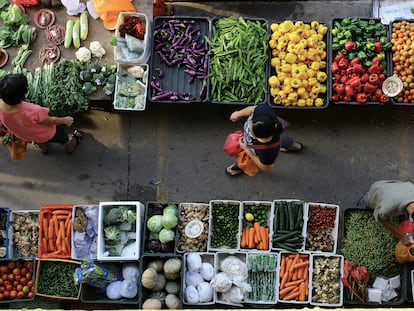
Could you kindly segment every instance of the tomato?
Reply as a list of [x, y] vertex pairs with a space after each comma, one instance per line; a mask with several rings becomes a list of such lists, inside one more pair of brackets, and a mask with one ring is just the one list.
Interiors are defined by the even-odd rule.
[[2, 278], [4, 281], [8, 280], [8, 274], [4, 274], [3, 273]]
[[6, 289], [6, 287], [4, 286], [0, 286], [0, 291], [1, 293], [5, 291]]
[[7, 265], [9, 269], [13, 270], [16, 266], [16, 263], [14, 261], [10, 261]]
[[33, 261], [27, 261], [24, 263], [24, 267], [25, 267], [30, 270], [31, 269], [33, 269]]
[[15, 287], [18, 285], [19, 285], [19, 281], [15, 280], [14, 280], [12, 285]]
[[13, 285], [10, 284], [6, 286], [6, 290], [9, 291], [11, 291], [13, 289]]
[[25, 295], [26, 294], [22, 291], [18, 291], [17, 294], [17, 298], [23, 298]]
[[30, 289], [31, 288], [33, 287], [33, 282], [34, 281], [30, 280], [27, 282], [27, 287], [28, 285]]
[[13, 269], [12, 273], [16, 276], [16, 275], [20, 275], [21, 273], [21, 269], [17, 267]]
[[27, 293], [27, 297], [30, 299], [33, 298], [33, 292], [31, 291]]
[[27, 275], [25, 274], [29, 272], [27, 268], [26, 267], [22, 267], [21, 270], [21, 275]]
[[10, 291], [7, 290], [3, 293], [5, 298], [9, 298], [10, 296]]
[[29, 293], [30, 289], [29, 286], [25, 285], [27, 286], [23, 286], [22, 290], [25, 294]]
[[26, 273], [25, 277], [27, 277], [25, 278], [29, 280], [32, 279], [32, 274], [33, 273], [30, 272]]
[[0, 300], [3, 300], [4, 298], [4, 293], [0, 293]]
[[8, 280], [13, 281], [14, 281], [14, 274], [10, 273], [9, 275], [8, 273]]
[[20, 268], [23, 267], [23, 262], [21, 261], [17, 261], [16, 263], [16, 267]]
[[8, 265], [1, 265], [0, 268], [0, 272], [1, 274], [8, 273], [9, 269], [7, 266]]
[[21, 277], [19, 281], [20, 284], [23, 285], [27, 285], [28, 281], [28, 279], [24, 277]]
[[18, 281], [20, 280], [22, 276], [20, 275], [15, 275], [15, 280]]
[[12, 290], [11, 292], [10, 290], [10, 297], [11, 299], [15, 299], [17, 296], [17, 291], [16, 290]]

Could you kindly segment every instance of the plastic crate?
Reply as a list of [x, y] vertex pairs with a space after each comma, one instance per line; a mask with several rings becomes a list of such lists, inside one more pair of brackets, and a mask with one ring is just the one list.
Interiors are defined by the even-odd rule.
[[[414, 24], [414, 20], [412, 19], [396, 19], [391, 22], [390, 22], [389, 26], [390, 36], [392, 36], [392, 33], [394, 25], [403, 21], [407, 21], [408, 23], [412, 25]], [[400, 102], [397, 99], [398, 95], [390, 98], [393, 105], [404, 106], [410, 106], [414, 105], [414, 100], [408, 103]], [[390, 71], [390, 75], [394, 74], [395, 65], [393, 61], [394, 52], [391, 52]], [[409, 90], [414, 89], [408, 85], [405, 87], [403, 87], [403, 91], [407, 89]], [[402, 78], [400, 74], [398, 73], [395, 75], [401, 79]], [[412, 44], [410, 50], [411, 52], [413, 49]], [[404, 69], [403, 70], [409, 69], [404, 67], [403, 66]]]
[[[182, 286], [184, 269], [183, 268], [183, 259], [182, 255], [178, 254], [175, 255], [171, 254], [153, 253], [155, 254], [144, 254], [141, 259], [140, 263], [141, 269], [141, 273], [144, 273], [151, 263], [157, 262], [161, 263], [161, 267], [158, 271], [158, 273], [164, 275], [166, 281], [170, 281], [175, 282], [179, 285], [179, 289], [178, 293], [174, 294], [178, 297], [180, 304], [177, 309], [181, 309], [183, 300], [183, 291]], [[171, 259], [177, 259], [181, 261], [180, 271], [172, 275], [168, 276], [164, 274], [164, 265], [166, 261]], [[141, 284], [141, 301], [139, 307], [141, 309], [143, 309], [143, 305], [147, 299], [151, 297], [155, 292], [167, 294], [165, 287], [159, 290], [155, 288], [151, 289], [146, 288]], [[168, 309], [164, 304], [161, 309]]]
[[[72, 254], [71, 249], [71, 240], [72, 226], [69, 220], [72, 220], [72, 214], [73, 204], [49, 204], [41, 207], [39, 214], [39, 237], [38, 258], [63, 258], [70, 259]], [[64, 219], [58, 220], [55, 213], [59, 212], [61, 216], [64, 216]], [[58, 248], [58, 235], [61, 242], [61, 249]], [[65, 233], [64, 237], [58, 232], [63, 229]]]
[[327, 307], [341, 307], [343, 303], [344, 290], [342, 280], [344, 259], [342, 255], [326, 254], [311, 254], [310, 261], [310, 279], [309, 284], [310, 304], [314, 306]]
[[252, 292], [248, 293], [244, 303], [260, 308], [260, 306], [270, 307], [277, 304], [278, 296], [278, 292], [277, 287], [279, 274], [278, 261], [279, 253], [273, 252], [249, 252], [247, 255], [247, 263], [249, 274], [248, 282], [252, 287]]
[[[13, 289], [13, 291], [17, 292], [17, 296], [13, 298], [10, 296], [6, 298], [5, 293], [6, 289], [1, 289], [0, 292], [3, 297], [0, 301], [0, 304], [18, 302], [28, 302], [34, 300], [34, 286], [36, 278], [36, 260], [33, 258], [27, 258], [23, 259], [22, 258], [18, 259], [4, 259], [0, 260], [0, 265], [2, 272], [0, 272], [0, 278], [2, 278], [6, 275], [9, 277], [5, 280], [3, 279], [2, 286], [13, 286], [12, 290], [8, 290], [10, 294]], [[13, 270], [18, 267], [22, 272], [22, 269], [27, 269], [26, 275], [22, 276], [18, 282], [15, 278], [10, 279], [10, 275], [13, 275]], [[28, 288], [26, 293], [22, 292], [25, 286], [29, 287]], [[16, 286], [22, 286], [22, 289], [18, 290]], [[20, 283], [17, 285], [13, 285], [14, 281]], [[28, 276], [27, 274], [30, 274], [30, 278], [25, 278]], [[20, 291], [23, 294], [19, 294]], [[8, 265], [12, 264], [12, 266]]]
[[[74, 300], [79, 300], [82, 287], [82, 284], [76, 285], [73, 278], [76, 268], [80, 267], [80, 262], [72, 260], [64, 259], [55, 259], [50, 258], [46, 259], [39, 259], [36, 270], [35, 295], [40, 296], [57, 299]], [[64, 278], [60, 277], [54, 277], [54, 274], [47, 273], [47, 276], [44, 270], [44, 266], [47, 265], [54, 265], [52, 264], [66, 265], [67, 270]], [[51, 286], [66, 287], [70, 287], [73, 292], [72, 296], [66, 295], [62, 292], [48, 292], [42, 291], [43, 283], [41, 282], [46, 282], [49, 291]], [[59, 273], [63, 273], [61, 269]], [[68, 282], [64, 284], [61, 282]]]
[[[279, 276], [277, 285], [278, 295], [278, 303], [285, 304], [309, 305], [310, 301], [309, 286], [310, 264], [310, 253], [302, 252], [291, 252], [281, 251], [279, 254], [278, 266]], [[288, 270], [292, 264], [293, 265], [296, 255], [298, 258], [296, 263], [309, 263], [303, 269], [303, 275], [299, 276], [298, 274], [296, 279], [303, 280], [302, 284], [306, 284], [304, 286], [308, 288], [308, 293], [302, 298], [296, 296], [292, 298], [286, 295], [281, 292], [286, 288], [286, 284], [294, 279], [295, 270], [299, 272], [299, 269], [294, 269], [291, 274]], [[291, 261], [290, 265], [288, 261]]]
[[[313, 101], [308, 105], [306, 101], [307, 96], [303, 96], [302, 99], [305, 100], [298, 105], [297, 101], [289, 104], [275, 103], [276, 96], [272, 96], [271, 91], [270, 84], [269, 87], [269, 105], [276, 108], [285, 109], [323, 109], [328, 107], [330, 102], [328, 96], [327, 87], [325, 92], [320, 92], [317, 97], [323, 101], [323, 104], [319, 106], [316, 106]], [[317, 23], [327, 27], [327, 32], [323, 36], [322, 42], [324, 43], [325, 47], [321, 45], [324, 53], [320, 52], [321, 61], [326, 61], [326, 67], [318, 69], [318, 72], [323, 72], [328, 78], [328, 60], [330, 47], [328, 38], [330, 34], [329, 31], [329, 25], [321, 22], [313, 21], [312, 23], [318, 22]], [[299, 60], [296, 62], [297, 64], [302, 63], [306, 65], [309, 70], [313, 61], [308, 58], [303, 60]], [[277, 72], [275, 67], [272, 67], [270, 61], [269, 63], [270, 68], [269, 73], [270, 77], [276, 75], [277, 77]], [[312, 25], [310, 21], [302, 21], [293, 21], [299, 28], [301, 23], [310, 26]], [[301, 33], [299, 34], [301, 40], [309, 38]], [[303, 48], [307, 53], [311, 48], [309, 46]], [[325, 81], [320, 81], [321, 84], [327, 85], [328, 79]], [[310, 94], [311, 87], [307, 90], [307, 94]], [[274, 22], [280, 24], [284, 21], [278, 21]], [[275, 41], [279, 42], [280, 37]], [[305, 80], [309, 82], [309, 78]], [[284, 81], [280, 81], [281, 85]], [[318, 31], [318, 28], [314, 30]], [[299, 94], [298, 98], [301, 98]], [[270, 45], [271, 52], [272, 49]]]
[[6, 207], [0, 207], [0, 259], [5, 258], [3, 259], [9, 258], [9, 235], [10, 213], [10, 208]]
[[[97, 241], [98, 237], [99, 205], [74, 205], [72, 213], [72, 237], [71, 242], [72, 256], [71, 254], [72, 259], [79, 260], [87, 258], [92, 259], [97, 259]], [[83, 215], [79, 217], [86, 217], [85, 223], [80, 226], [87, 226], [82, 231], [78, 231], [78, 225], [75, 224], [79, 222], [78, 210], [82, 210]]]
[[[9, 237], [9, 258], [30, 258], [37, 257], [38, 251], [39, 220], [39, 210], [19, 210], [17, 211], [11, 211], [10, 214]], [[20, 235], [26, 237], [30, 243], [30, 247], [25, 249], [20, 253], [17, 246], [19, 243], [26, 242], [23, 240], [22, 242]], [[16, 221], [22, 220], [27, 218], [31, 220], [33, 226], [24, 226], [20, 229], [20, 225], [13, 223]]]
[[118, 64], [117, 68], [114, 99], [113, 104], [115, 110], [136, 111], [144, 111], [146, 108], [149, 66], [145, 64], [138, 65]]
[[[263, 93], [260, 98], [249, 101], [246, 99], [250, 98], [250, 94], [234, 94], [237, 92], [233, 91], [232, 83], [241, 84], [241, 75], [242, 79], [251, 81], [249, 79], [253, 73], [251, 73], [252, 69], [256, 70], [256, 68], [252, 68], [253, 64], [253, 60], [248, 61], [240, 64], [240, 73], [225, 72], [234, 69], [232, 68], [218, 67], [216, 71], [223, 70], [223, 76], [216, 79], [220, 82], [225, 79], [229, 79], [228, 84], [221, 89], [215, 92], [213, 85], [216, 82], [210, 76], [208, 89], [210, 102], [214, 104], [235, 105], [250, 105], [264, 103], [268, 103], [268, 81], [270, 68], [269, 63], [271, 55], [270, 49], [265, 45], [263, 45], [263, 38], [259, 36], [255, 37], [257, 45], [251, 42], [253, 38], [249, 38], [250, 42], [246, 43], [253, 49], [253, 45], [257, 53], [261, 52], [267, 57], [263, 72], [259, 72], [254, 73], [256, 75], [262, 74], [263, 89]], [[266, 19], [257, 18], [237, 17], [242, 19], [249, 24], [251, 22], [255, 24], [255, 27], [259, 22], [266, 31], [266, 35], [270, 38], [269, 31], [269, 26]], [[245, 55], [242, 55], [242, 49], [235, 48], [238, 53], [232, 59], [235, 63], [238, 59], [245, 58]], [[212, 34], [216, 31], [218, 33], [215, 25], [223, 18], [214, 18], [212, 21]], [[211, 50], [210, 63], [210, 71], [215, 57], [219, 57], [219, 54], [214, 55], [214, 51]], [[228, 100], [224, 100], [220, 98], [219, 93], [225, 93], [227, 92], [231, 94]], [[225, 55], [233, 52], [223, 48], [223, 54]], [[250, 72], [248, 75], [243, 76], [243, 72]], [[219, 59], [219, 63], [223, 63], [222, 59]], [[250, 92], [253, 90], [251, 89], [245, 92]], [[256, 87], [262, 88], [261, 85]], [[255, 58], [259, 58], [257, 54]], [[212, 35], [212, 42], [214, 39]], [[241, 39], [242, 35], [239, 36]], [[262, 48], [262, 50], [257, 50]]]
[[[229, 251], [221, 251], [216, 253], [216, 261], [215, 266], [216, 270], [215, 274], [222, 272], [221, 269], [221, 265], [223, 261], [224, 260], [231, 256], [233, 256], [238, 259], [243, 263], [246, 264], [246, 269], [247, 267], [247, 252]], [[245, 302], [246, 297], [244, 297], [240, 303], [236, 303], [224, 300], [223, 297], [223, 293], [219, 292], [216, 290], [214, 293], [216, 303], [218, 304], [236, 307], [242, 307]]]
[[[98, 237], [97, 248], [97, 259], [100, 261], [118, 261], [139, 260], [141, 251], [142, 228], [142, 224], [144, 216], [144, 206], [141, 202], [135, 201], [117, 201], [115, 202], [100, 202], [99, 205]], [[113, 208], [118, 208], [122, 206], [125, 206], [132, 211], [135, 211], [136, 217], [135, 226], [132, 226], [131, 231], [128, 232], [134, 236], [129, 239], [127, 246], [131, 243], [135, 243], [136, 245], [135, 252], [127, 256], [117, 255], [109, 255], [105, 245], [105, 235], [104, 231], [105, 227], [104, 221], [105, 217], [109, 212]]]
[[[331, 69], [330, 69], [335, 57], [338, 54], [332, 50], [333, 42], [332, 34], [332, 30], [336, 28], [335, 24], [345, 19], [336, 17], [331, 19], [331, 34], [329, 37], [329, 46], [331, 47], [330, 51], [328, 67], [328, 81], [327, 85], [328, 97], [331, 103], [339, 105], [354, 105], [358, 106], [375, 105], [382, 105], [387, 104], [392, 102], [390, 100], [385, 103], [379, 101], [368, 101], [365, 103], [360, 103], [355, 100], [347, 101], [340, 100], [336, 100], [336, 101], [332, 99], [333, 93], [333, 80], [334, 76]], [[386, 77], [391, 75], [390, 61], [391, 61], [391, 52], [385, 52], [385, 57], [386, 63], [385, 68], [387, 72]], [[376, 18], [358, 17], [346, 17], [349, 19], [359, 19], [363, 21], [368, 21], [372, 20], [376, 23], [380, 23], [381, 25], [381, 20]], [[387, 36], [390, 40], [389, 26], [382, 24], [384, 29], [387, 31]], [[352, 37], [349, 39], [356, 42], [359, 41], [364, 41], [363, 44], [366, 44], [365, 40], [356, 40]], [[364, 32], [364, 29], [361, 30]]]
[[[241, 217], [239, 233], [240, 233], [240, 244], [239, 249], [245, 251], [266, 251], [270, 250], [270, 227], [273, 222], [272, 217], [272, 201], [241, 201]], [[261, 227], [266, 228], [267, 232], [267, 241], [266, 245], [261, 245], [261, 243], [254, 243], [254, 246], [250, 247], [248, 246], [249, 241], [246, 241], [248, 245], [242, 245], [242, 237], [245, 230], [253, 227], [255, 222], [259, 222]], [[251, 214], [252, 219], [248, 217], [247, 214]], [[259, 237], [258, 239], [260, 240], [263, 238]]]
[[[117, 25], [115, 31], [115, 36], [117, 40], [117, 44], [114, 48], [114, 59], [116, 63], [121, 64], [146, 64], [150, 56], [151, 32], [150, 34], [151, 25], [149, 20], [146, 14], [133, 12], [121, 12], [118, 16]], [[141, 23], [145, 28], [145, 34], [143, 40], [136, 39], [141, 43], [143, 48], [142, 53], [135, 55], [130, 55], [130, 49], [126, 45], [120, 33], [119, 28], [124, 22], [128, 17], [135, 17], [140, 19]]]
[[[167, 243], [162, 244], [158, 238], [158, 234], [151, 233], [147, 225], [148, 219], [155, 215], [162, 216], [165, 208], [171, 205], [176, 209], [177, 217], [177, 225], [179, 220], [178, 216], [179, 214], [179, 207], [178, 203], [168, 202], [147, 202], [145, 210], [144, 235], [143, 233], [142, 253], [156, 253], [173, 254], [175, 253], [177, 236], [177, 226], [171, 230], [175, 231], [175, 235], [174, 240]], [[150, 247], [149, 243], [155, 243], [156, 247]]]
[[[271, 231], [271, 251], [303, 251], [305, 247], [306, 235], [306, 227], [305, 220], [307, 212], [306, 211], [306, 206], [305, 201], [292, 199], [273, 200], [272, 220]], [[289, 231], [289, 236], [286, 236], [286, 231]], [[292, 239], [296, 240], [292, 244]]]
[[[340, 208], [338, 205], [323, 203], [316, 203], [308, 202], [306, 209], [307, 213], [305, 222], [306, 226], [306, 241], [304, 250], [316, 253], [336, 253], [338, 244], [339, 224], [339, 214]], [[325, 243], [314, 243], [314, 241], [320, 238], [325, 238]], [[318, 217], [323, 217], [324, 221], [323, 223], [319, 223], [316, 218]], [[324, 211], [324, 216], [320, 216], [319, 211]], [[315, 217], [315, 223], [313, 223], [313, 217]]]
[[[191, 252], [207, 252], [209, 224], [209, 204], [203, 203], [180, 203], [179, 206], [180, 213], [177, 234], [177, 241], [176, 250], [178, 253]], [[197, 237], [190, 237], [186, 235], [186, 226], [192, 221], [196, 221], [196, 224], [203, 224], [203, 229]], [[191, 226], [192, 224], [188, 225]]]
[[[190, 253], [185, 253], [183, 259], [184, 259], [183, 270], [184, 268], [183, 275], [183, 281], [182, 283], [183, 293], [185, 293], [188, 286], [194, 286], [197, 290], [197, 282], [192, 283], [192, 279], [189, 278], [194, 274], [200, 274], [200, 280], [209, 284], [215, 272], [215, 262], [216, 253], [196, 252], [192, 252]], [[212, 275], [201, 273], [199, 269], [191, 270], [190, 272], [188, 265], [187, 259], [190, 256], [200, 256], [202, 265], [208, 265], [213, 271]], [[186, 295], [184, 295], [183, 304], [186, 305], [202, 306], [211, 305], [215, 304], [215, 298], [213, 294], [210, 300], [199, 302], [201, 301], [194, 302], [186, 300]], [[211, 291], [214, 293], [214, 290]]]
[[[209, 18], [201, 17], [177, 16], [158, 16], [154, 18], [153, 27], [153, 39], [151, 63], [151, 80], [149, 84], [148, 98], [151, 103], [199, 103], [208, 101], [208, 80], [207, 76], [209, 71], [209, 48], [206, 38], [210, 38], [211, 22]], [[167, 91], [176, 92], [164, 97], [156, 96], [163, 91]], [[154, 83], [159, 83], [159, 89], [153, 88]], [[171, 53], [175, 53], [171, 59], [167, 58]], [[181, 37], [183, 39], [179, 42], [175, 42]]]
[[[208, 241], [208, 251], [234, 251], [239, 250], [240, 240], [240, 231], [239, 233], [241, 219], [240, 215], [241, 213], [241, 202], [233, 200], [211, 200], [210, 203], [209, 228]], [[226, 215], [222, 214], [226, 211]]]

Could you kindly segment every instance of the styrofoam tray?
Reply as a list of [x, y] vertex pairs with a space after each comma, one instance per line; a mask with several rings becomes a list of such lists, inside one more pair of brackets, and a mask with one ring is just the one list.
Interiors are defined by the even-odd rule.
[[[97, 258], [97, 239], [98, 235], [99, 207], [98, 205], [74, 205], [72, 213], [72, 236], [71, 243], [72, 255], [72, 259], [79, 260], [86, 258], [95, 259]], [[82, 209], [84, 212], [87, 208], [89, 210], [86, 216], [87, 218], [87, 228], [84, 232], [80, 233], [76, 233], [73, 225], [75, 220], [76, 214], [77, 209]], [[92, 241], [87, 243], [89, 243], [89, 247], [86, 256], [82, 256], [77, 253], [77, 243], [76, 241], [78, 237], [83, 239], [77, 241], [81, 243], [85, 240]], [[87, 216], [95, 216], [95, 219]]]
[[[309, 286], [310, 304], [315, 306], [328, 307], [340, 307], [343, 305], [344, 289], [341, 279], [343, 274], [344, 258], [342, 255], [326, 254], [311, 254], [310, 263], [310, 273]], [[329, 263], [327, 262], [318, 267], [316, 266], [318, 259], [334, 260], [334, 259], [338, 260], [338, 264], [336, 266], [332, 261]], [[338, 294], [338, 300], [330, 302], [322, 298], [325, 295], [330, 298], [331, 294]], [[319, 283], [316, 282], [315, 277], [315, 273], [322, 274], [322, 277]], [[318, 285], [322, 291], [318, 293], [315, 291]]]
[[[144, 208], [144, 206], [141, 202], [137, 201], [118, 201], [116, 202], [100, 202], [99, 205], [98, 237], [97, 250], [97, 259], [103, 261], [110, 261], [133, 260], [137, 260], [140, 258], [141, 244], [141, 237]], [[136, 212], [136, 232], [135, 232], [137, 247], [135, 254], [131, 256], [113, 256], [105, 255], [104, 225], [103, 220], [104, 218], [111, 208], [121, 206], [129, 206], [135, 208]]]
[[[188, 270], [188, 266], [187, 259], [189, 256], [198, 255], [201, 257], [202, 263], [207, 263], [212, 265], [215, 273], [215, 263], [216, 253], [198, 252], [193, 252], [189, 253], [185, 253], [184, 255], [183, 274], [184, 275], [182, 285], [184, 295], [183, 302], [186, 305], [198, 305], [196, 306], [210, 305], [215, 304], [215, 298], [214, 293], [211, 300], [206, 302], [199, 302], [195, 303], [189, 302], [186, 299], [186, 294], [185, 296], [186, 289], [187, 287], [191, 285], [192, 284], [187, 284], [187, 277], [191, 275], [191, 273], [200, 273], [199, 271], [195, 271], [193, 272]], [[204, 279], [204, 282], [210, 282], [211, 278]], [[193, 286], [197, 287], [194, 283]]]
[[[15, 231], [13, 227], [12, 223], [14, 220], [16, 215], [26, 214], [25, 213], [35, 216], [37, 216], [37, 229], [33, 228], [32, 231], [34, 236], [38, 236], [39, 226], [39, 210], [18, 210], [16, 211], [11, 211], [10, 214], [10, 224], [8, 229], [9, 245], [9, 253], [8, 253], [10, 258], [33, 258], [37, 257], [37, 248], [33, 255], [34, 256], [24, 256], [18, 253], [18, 252], [15, 247], [14, 239], [15, 235], [14, 234]], [[38, 243], [38, 238], [37, 241], [32, 241], [32, 245], [33, 243], [37, 247]], [[37, 232], [36, 234], [34, 230], [38, 231]]]
[[[240, 241], [240, 233], [239, 233], [241, 218], [240, 214], [241, 212], [241, 202], [234, 200], [211, 200], [209, 204], [210, 204], [209, 224], [208, 245], [208, 251], [226, 251], [230, 250], [234, 251], [239, 249]], [[233, 209], [232, 219], [226, 218], [222, 225], [233, 225], [236, 229], [233, 236], [231, 237], [232, 245], [225, 245], [221, 246], [215, 245], [213, 240], [214, 238], [213, 236], [215, 228], [214, 229], [215, 224], [214, 213], [213, 211], [217, 204], [222, 204], [226, 205], [226, 209]], [[224, 228], [220, 227], [221, 228], [217, 228], [217, 234]], [[227, 234], [226, 232], [221, 234]], [[237, 222], [236, 224], [233, 222]]]
[[[307, 202], [306, 205], [307, 205], [306, 210], [307, 212], [305, 221], [306, 227], [306, 236], [305, 251], [308, 251], [316, 253], [336, 253], [337, 249], [338, 242], [339, 220], [339, 214], [340, 208], [338, 205], [323, 203], [319, 203]], [[309, 247], [308, 243], [309, 237], [309, 214], [312, 206], [318, 206], [322, 208], [333, 209], [335, 210], [335, 216], [334, 225], [331, 229], [330, 233], [327, 233], [326, 236], [332, 237], [332, 249], [328, 250], [317, 249]]]

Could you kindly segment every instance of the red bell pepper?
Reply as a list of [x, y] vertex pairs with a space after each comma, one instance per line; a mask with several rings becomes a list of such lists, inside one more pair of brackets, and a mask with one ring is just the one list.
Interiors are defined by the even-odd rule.
[[345, 55], [341, 52], [339, 52], [334, 58], [334, 62], [338, 62], [339, 60], [345, 58]]
[[349, 61], [345, 58], [341, 58], [338, 62], [338, 67], [341, 69], [347, 69], [349, 65]]
[[366, 103], [368, 99], [367, 95], [364, 93], [358, 93], [356, 96], [356, 101], [360, 103]]
[[336, 83], [338, 84], [334, 84], [333, 87], [334, 91], [339, 94], [341, 94], [345, 92], [345, 85], [341, 83]]
[[346, 102], [350, 102], [352, 99], [352, 97], [350, 96], [345, 96], [341, 99]]
[[348, 96], [352, 96], [354, 94], [354, 90], [352, 86], [348, 85], [345, 85], [345, 95]]
[[379, 65], [381, 62], [381, 58], [377, 56], [375, 56], [372, 60], [372, 64], [375, 65]]
[[369, 75], [369, 79], [368, 82], [372, 84], [377, 85], [381, 82], [378, 75], [379, 74], [373, 73]]
[[351, 65], [360, 64], [360, 58], [358, 57], [354, 57], [356, 58], [353, 58], [350, 62]]
[[332, 101], [336, 102], [341, 101], [343, 97], [342, 96], [341, 94], [333, 94], [332, 97]]
[[337, 73], [341, 70], [340, 69], [337, 62], [336, 61], [332, 62], [331, 67], [332, 74], [333, 73]]
[[355, 88], [356, 88], [361, 84], [360, 77], [356, 75], [351, 77], [350, 78], [347, 82], [347, 84]]
[[365, 68], [360, 64], [353, 64], [352, 66], [352, 64], [348, 67], [347, 71], [351, 73], [361, 74], [365, 72]]
[[343, 74], [340, 79], [339, 81], [340, 83], [344, 83], [344, 84], [348, 81], [349, 77], [348, 75], [344, 74]]
[[363, 88], [365, 93], [370, 94], [371, 94], [373, 91], [374, 93], [377, 88], [376, 86], [368, 82], [366, 82], [364, 86], [364, 88]]
[[380, 99], [381, 104], [382, 103], [385, 103], [389, 101], [389, 97], [387, 95], [383, 94], [382, 94], [379, 99]]
[[379, 42], [374, 42], [374, 51], [375, 53], [379, 53], [382, 52], [382, 44]]
[[352, 41], [347, 41], [344, 46], [345, 50], [349, 51], [355, 48], [356, 47], [356, 43]]
[[368, 71], [370, 74], [375, 73], [379, 74], [382, 71], [380, 67], [381, 64], [372, 64], [368, 69]]
[[365, 74], [361, 75], [360, 80], [361, 78], [361, 83], [365, 83], [368, 82], [369, 78], [369, 74], [367, 73], [363, 73]]

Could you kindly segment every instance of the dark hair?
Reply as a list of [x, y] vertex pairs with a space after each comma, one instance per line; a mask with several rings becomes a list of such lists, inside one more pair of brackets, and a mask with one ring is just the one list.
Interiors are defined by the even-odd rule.
[[26, 94], [28, 90], [28, 82], [26, 77], [22, 74], [8, 74], [0, 80], [0, 96], [6, 104], [11, 105], [17, 105], [26, 98]]
[[283, 131], [282, 125], [281, 124], [278, 120], [274, 120], [274, 119], [271, 115], [267, 114], [260, 114], [258, 115], [254, 115], [252, 119], [253, 126], [252, 127], [253, 134], [258, 138], [266, 138], [271, 136], [272, 135], [279, 136]]

